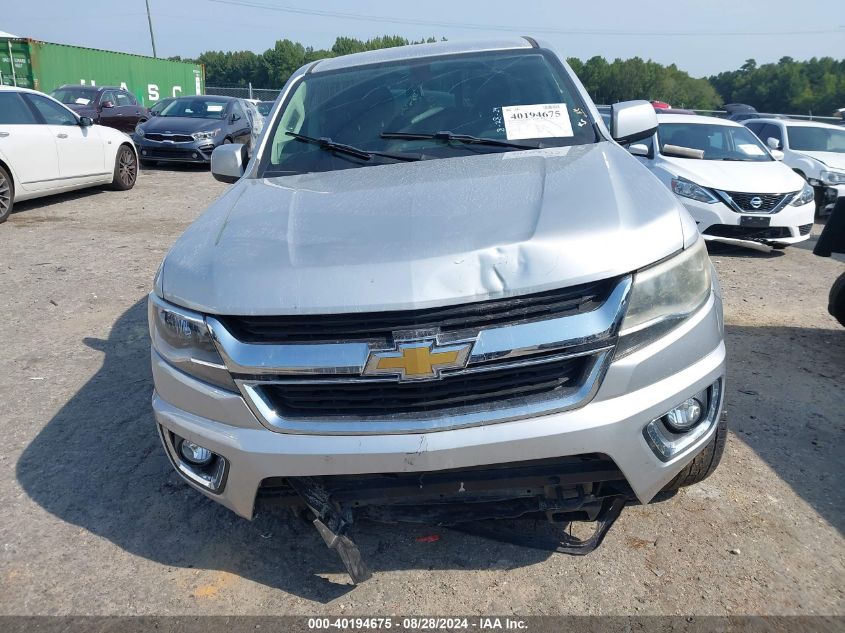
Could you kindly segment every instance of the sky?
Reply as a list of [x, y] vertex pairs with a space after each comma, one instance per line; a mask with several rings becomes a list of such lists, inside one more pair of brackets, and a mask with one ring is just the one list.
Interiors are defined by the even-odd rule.
[[[158, 55], [191, 57], [207, 50], [251, 50], [259, 53], [271, 47], [277, 39], [290, 39], [315, 48], [329, 48], [339, 34], [362, 39], [387, 34], [419, 39], [431, 36], [453, 40], [528, 34], [551, 44], [562, 55], [585, 59], [598, 54], [610, 59], [638, 56], [665, 64], [674, 63], [694, 76], [706, 76], [738, 68], [749, 57], [760, 63], [773, 62], [787, 55], [799, 60], [817, 56], [845, 57], [845, 17], [836, 3], [806, 0], [797, 5], [793, 0], [605, 0], [601, 2], [572, 2], [568, 0], [431, 0], [420, 1], [384, 0], [149, 0]], [[152, 51], [144, 0], [85, 0], [81, 4], [60, 0], [3, 0], [6, 5], [0, 13], [0, 31], [47, 41], [150, 55]]]

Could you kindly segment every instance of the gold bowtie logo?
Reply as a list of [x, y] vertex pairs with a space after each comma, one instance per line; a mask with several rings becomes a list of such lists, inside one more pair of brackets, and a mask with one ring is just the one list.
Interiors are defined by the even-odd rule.
[[441, 370], [461, 368], [466, 365], [472, 345], [471, 343], [462, 343], [437, 347], [434, 340], [398, 342], [395, 350], [385, 350], [371, 351], [364, 369], [364, 375], [389, 375], [398, 376], [400, 380], [413, 380], [439, 378]]

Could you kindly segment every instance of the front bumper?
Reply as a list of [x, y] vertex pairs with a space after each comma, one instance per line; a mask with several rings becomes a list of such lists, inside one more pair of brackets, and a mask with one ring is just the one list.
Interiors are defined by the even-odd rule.
[[[257, 492], [265, 480], [286, 477], [427, 472], [599, 453], [608, 456], [622, 473], [635, 495], [646, 503], [670, 481], [712, 438], [716, 424], [680, 454], [663, 462], [647, 444], [642, 431], [649, 422], [725, 376], [725, 356], [720, 297], [714, 292], [706, 305], [691, 318], [659, 340], [611, 364], [594, 400], [579, 409], [491, 425], [434, 432], [382, 435], [307, 435], [270, 431], [258, 421], [240, 394], [227, 392], [197, 380], [171, 367], [153, 350], [152, 363], [156, 390], [153, 396], [153, 410], [165, 438], [168, 431], [201, 445], [225, 458], [227, 466], [222, 487], [216, 494], [186, 477], [190, 485], [244, 517], [251, 518]], [[171, 460], [178, 460], [169, 449]]]
[[133, 140], [136, 145], [141, 160], [152, 161], [208, 164], [211, 160], [211, 155], [216, 146], [214, 142], [206, 140], [189, 143], [177, 143], [152, 141], [133, 134]]
[[[797, 207], [788, 205], [776, 213], [738, 213], [722, 202], [705, 203], [685, 198], [678, 198], [695, 220], [704, 239], [717, 241], [721, 238], [738, 239], [759, 242], [782, 244], [793, 244], [809, 239], [815, 215], [815, 205], [813, 201]], [[768, 228], [746, 227], [741, 225], [742, 217], [769, 218]]]

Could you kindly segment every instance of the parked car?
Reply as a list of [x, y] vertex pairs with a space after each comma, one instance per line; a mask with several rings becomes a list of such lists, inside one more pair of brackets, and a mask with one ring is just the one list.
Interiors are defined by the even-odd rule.
[[269, 116], [275, 103], [274, 101], [259, 101], [256, 105], [259, 112], [265, 117]]
[[128, 190], [134, 186], [137, 176], [137, 155], [130, 138], [119, 131], [94, 124], [90, 118], [79, 115], [54, 99], [36, 91], [0, 85], [0, 223], [9, 217], [15, 202], [91, 186], [109, 185], [118, 190]]
[[172, 102], [176, 98], [164, 98], [152, 105], [149, 109], [150, 116], [158, 116], [163, 109]]
[[730, 104], [726, 104], [722, 106], [727, 113], [727, 120], [740, 121], [759, 118], [761, 116], [754, 107], [747, 104], [735, 103]]
[[560, 551], [584, 553], [596, 547], [629, 498], [650, 501], [657, 493], [700, 481], [717, 468], [725, 442], [726, 424], [721, 415], [725, 366], [720, 290], [702, 238], [685, 208], [618, 144], [651, 137], [658, 126], [654, 109], [646, 100], [613, 105], [610, 135], [572, 69], [550, 49], [529, 38], [510, 38], [478, 45], [450, 41], [372, 51], [313, 62], [294, 72], [250, 162], [238, 145], [220, 146], [212, 154], [212, 175], [233, 185], [177, 240], [158, 271], [149, 300], [155, 416], [166, 454], [188, 484], [247, 519], [262, 498], [309, 507], [325, 543], [337, 550], [356, 583], [369, 575], [351, 536], [351, 523], [361, 517], [451, 524], [503, 516], [597, 520], [594, 537], [582, 541], [561, 533]]
[[[814, 254], [823, 257], [829, 257], [833, 254], [845, 254], [845, 197], [838, 200], [814, 248]], [[845, 271], [833, 283], [829, 292], [828, 307], [829, 312], [841, 325], [845, 326]]]
[[247, 113], [247, 106], [242, 99], [223, 96], [190, 96], [175, 98], [160, 111], [158, 115], [137, 126], [133, 137], [139, 150], [142, 164], [153, 164], [159, 161], [190, 163], [209, 163], [213, 149], [221, 144], [242, 143], [249, 145], [253, 130], [253, 121]]
[[126, 90], [116, 87], [99, 87], [68, 84], [54, 90], [50, 93], [52, 97], [64, 104], [81, 116], [89, 117], [95, 124], [114, 128], [130, 134], [139, 123], [146, 121], [149, 117], [149, 111], [137, 102], [135, 96]]
[[705, 239], [726, 242], [741, 240], [763, 243], [782, 248], [809, 238], [814, 218], [814, 191], [806, 182], [782, 163], [743, 125], [720, 118], [692, 115], [658, 114], [659, 128], [654, 138], [631, 145], [629, 149], [669, 189], [675, 193], [695, 220]]
[[251, 134], [249, 144], [250, 149], [257, 146], [258, 140], [263, 129], [265, 120], [265, 117], [260, 113], [254, 100], [245, 100], [245, 110], [251, 126]]
[[821, 122], [766, 118], [747, 122], [746, 126], [771, 148], [779, 150], [784, 154], [783, 162], [804, 178], [815, 190], [816, 212], [824, 215], [831, 211], [838, 198], [845, 196], [845, 131], [839, 127]]

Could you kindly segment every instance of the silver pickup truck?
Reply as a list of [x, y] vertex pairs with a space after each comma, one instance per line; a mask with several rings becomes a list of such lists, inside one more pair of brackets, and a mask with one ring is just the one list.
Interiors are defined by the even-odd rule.
[[236, 183], [187, 230], [164, 258], [149, 299], [155, 418], [169, 460], [190, 485], [248, 519], [259, 500], [304, 506], [327, 544], [337, 550], [356, 582], [369, 576], [349, 528], [357, 518], [450, 524], [526, 516], [595, 521], [596, 531], [589, 540], [563, 539], [559, 551], [582, 553], [595, 547], [626, 502], [701, 481], [719, 464], [726, 436], [723, 408], [725, 357], [720, 289], [697, 226], [671, 193], [619, 145], [652, 136], [658, 122], [648, 102], [616, 104], [607, 127], [575, 75], [549, 48], [528, 37], [469, 43], [445, 42], [375, 51], [313, 62], [294, 73], [280, 94], [252, 158], [236, 144], [215, 149], [211, 169], [217, 179]]

